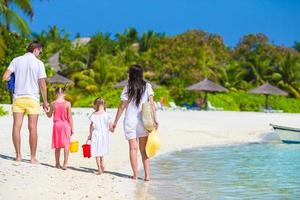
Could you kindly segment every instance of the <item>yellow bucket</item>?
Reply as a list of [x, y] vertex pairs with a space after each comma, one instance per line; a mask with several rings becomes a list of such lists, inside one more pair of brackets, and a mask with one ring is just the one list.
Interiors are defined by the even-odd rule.
[[71, 141], [70, 146], [70, 151], [71, 153], [75, 153], [79, 151], [78, 150], [79, 142], [77, 141]]

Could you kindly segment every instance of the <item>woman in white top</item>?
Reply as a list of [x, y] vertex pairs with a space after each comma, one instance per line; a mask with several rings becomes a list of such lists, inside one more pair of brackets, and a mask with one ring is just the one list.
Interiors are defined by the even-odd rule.
[[129, 70], [129, 76], [128, 85], [124, 87], [123, 91], [121, 95], [121, 101], [113, 125], [114, 129], [125, 108], [124, 127], [125, 137], [129, 143], [129, 150], [131, 166], [133, 171], [133, 179], [137, 179], [138, 175], [137, 158], [137, 149], [139, 144], [140, 152], [142, 156], [143, 165], [144, 165], [145, 176], [144, 181], [150, 181], [149, 170], [149, 159], [146, 154], [145, 148], [147, 141], [148, 137], [148, 133], [145, 129], [143, 125], [142, 118], [142, 104], [149, 101], [154, 115], [154, 125], [157, 129], [158, 125], [153, 98], [154, 93], [150, 84], [145, 82], [143, 79], [143, 71], [140, 65], [132, 65]]

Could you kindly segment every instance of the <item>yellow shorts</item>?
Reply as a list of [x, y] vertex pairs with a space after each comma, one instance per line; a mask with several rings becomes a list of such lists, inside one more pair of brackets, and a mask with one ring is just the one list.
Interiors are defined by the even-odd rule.
[[40, 112], [40, 106], [39, 102], [29, 97], [21, 97], [23, 98], [18, 98], [13, 101], [12, 108], [12, 112], [15, 113], [24, 113], [30, 115], [38, 115]]

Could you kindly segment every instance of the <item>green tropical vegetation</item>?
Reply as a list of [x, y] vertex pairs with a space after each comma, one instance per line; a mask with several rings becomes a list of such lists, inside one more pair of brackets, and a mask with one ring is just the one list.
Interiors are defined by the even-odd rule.
[[1, 108], [0, 106], [0, 116], [3, 116], [7, 114], [8, 112], [3, 110], [2, 106]]
[[[227, 46], [220, 35], [213, 34], [200, 30], [189, 30], [181, 34], [170, 36], [152, 31], [139, 34], [135, 28], [127, 28], [124, 32], [113, 35], [106, 33], [98, 33], [92, 36], [89, 42], [81, 43], [79, 35], [75, 43], [71, 40], [69, 34], [55, 26], [51, 27], [45, 32], [28, 34], [27, 26], [9, 8], [8, 4], [16, 4], [29, 17], [33, 17], [33, 11], [30, 5], [30, 1], [18, 1], [0, 0], [0, 13], [1, 17], [0, 24], [0, 74], [4, 72], [12, 58], [23, 54], [29, 41], [34, 40], [41, 41], [45, 46], [41, 59], [45, 62], [48, 76], [52, 76], [56, 73], [48, 62], [49, 58], [59, 51], [59, 73], [74, 81], [74, 85], [69, 87], [67, 96], [74, 106], [90, 106], [93, 99], [98, 96], [102, 96], [107, 101], [109, 108], [118, 106], [121, 88], [113, 88], [115, 84], [127, 78], [127, 69], [132, 64], [139, 64], [144, 67], [145, 78], [159, 85], [156, 91], [155, 100], [159, 101], [163, 97], [165, 102], [174, 101], [180, 106], [185, 102], [191, 103], [197, 99], [199, 93], [186, 90], [186, 87], [199, 81], [206, 77], [228, 88], [231, 92], [224, 94], [210, 94], [209, 99], [213, 105], [220, 106], [227, 110], [258, 111], [264, 103], [264, 96], [248, 94], [248, 90], [268, 82], [288, 92], [288, 97], [271, 96], [269, 101], [274, 109], [280, 109], [286, 112], [300, 112], [300, 43], [296, 41], [293, 47], [280, 46], [270, 42], [267, 36], [261, 33], [244, 35], [235, 47]], [[4, 83], [0, 89], [0, 103], [9, 103], [9, 96]], [[13, 33], [9, 30], [11, 25], [18, 27], [18, 33]]]

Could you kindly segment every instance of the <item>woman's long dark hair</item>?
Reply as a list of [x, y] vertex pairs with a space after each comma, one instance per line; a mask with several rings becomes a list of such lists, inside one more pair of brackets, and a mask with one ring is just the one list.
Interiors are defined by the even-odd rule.
[[137, 107], [141, 104], [140, 103], [142, 96], [144, 93], [146, 89], [146, 83], [143, 79], [143, 70], [141, 66], [137, 65], [132, 65], [131, 67], [130, 65], [129, 71], [128, 90], [127, 88], [128, 96], [128, 100], [130, 101], [134, 101]]

